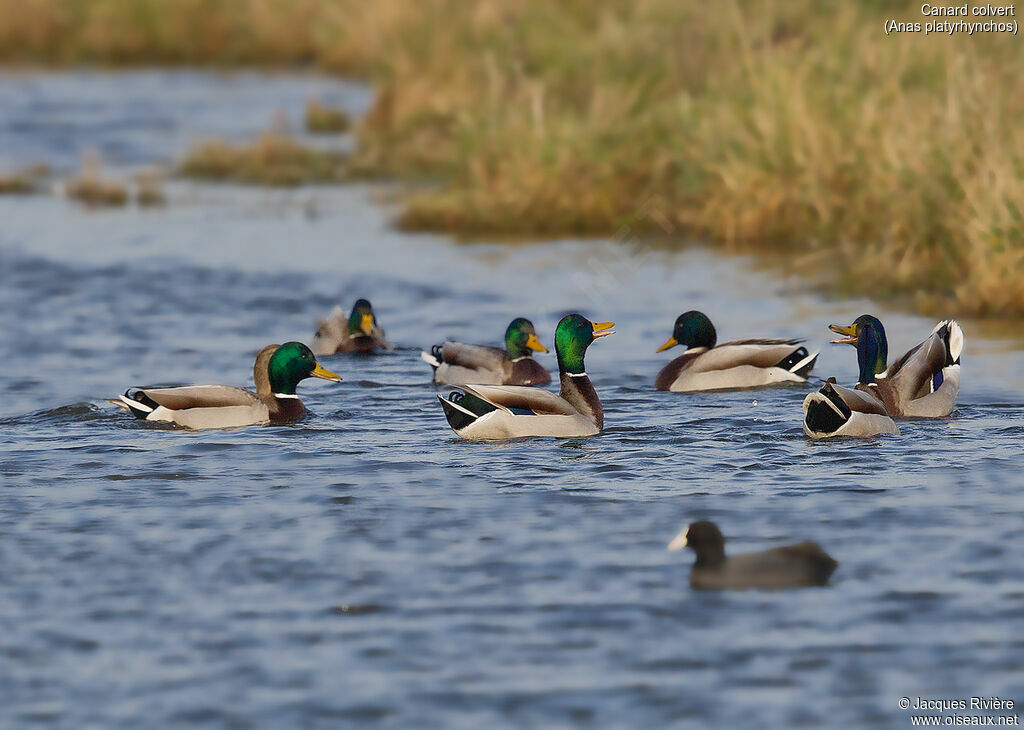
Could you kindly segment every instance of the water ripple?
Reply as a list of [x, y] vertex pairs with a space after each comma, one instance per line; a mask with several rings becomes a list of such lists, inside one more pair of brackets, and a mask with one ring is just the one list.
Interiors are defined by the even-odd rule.
[[[812, 443], [800, 431], [800, 401], [817, 383], [756, 393], [664, 394], [649, 387], [665, 358], [652, 352], [680, 310], [698, 305], [712, 312], [725, 337], [778, 333], [825, 340], [824, 323], [878, 310], [897, 348], [916, 343], [932, 323], [858, 302], [826, 302], [809, 293], [780, 298], [777, 283], [737, 260], [700, 252], [640, 252], [624, 267], [621, 250], [596, 241], [474, 246], [394, 231], [364, 187], [280, 192], [191, 185], [163, 211], [92, 215], [52, 198], [0, 199], [3, 339], [0, 343], [0, 477], [0, 658], [0, 725], [15, 727], [746, 727], [905, 727], [894, 702], [924, 686], [935, 695], [1016, 695], [1022, 664], [1024, 569], [1019, 562], [1023, 354], [968, 336], [960, 408], [949, 420], [907, 422], [900, 437]], [[467, 444], [448, 430], [417, 350], [447, 337], [495, 343], [512, 315], [530, 316], [547, 342], [561, 313], [574, 309], [617, 322], [618, 335], [595, 344], [586, 363], [606, 407], [607, 430], [594, 439]], [[0, 137], [70, 161], [80, 138], [104, 146], [135, 127], [131, 160], [152, 147], [172, 159], [181, 114], [234, 136], [298, 93], [280, 80], [214, 77], [155, 73], [0, 80], [0, 93], [13, 111]], [[297, 424], [198, 433], [137, 421], [106, 401], [131, 385], [153, 381], [251, 383], [252, 358], [264, 344], [311, 337], [315, 318], [360, 296], [370, 297], [397, 350], [378, 357], [324, 359], [346, 379], [339, 385], [305, 381], [299, 390], [311, 413]], [[688, 589], [691, 555], [667, 552], [664, 545], [688, 520], [717, 520], [734, 551], [761, 550], [797, 539], [819, 540], [841, 563], [830, 588], [780, 593], [703, 594]], [[856, 377], [851, 350], [825, 348], [818, 374]], [[38, 131], [16, 121], [46, 102], [55, 119]], [[321, 215], [310, 221], [301, 208], [314, 195]], [[70, 149], [59, 143], [68, 130], [79, 130]], [[216, 103], [222, 97], [240, 99], [238, 110]]]

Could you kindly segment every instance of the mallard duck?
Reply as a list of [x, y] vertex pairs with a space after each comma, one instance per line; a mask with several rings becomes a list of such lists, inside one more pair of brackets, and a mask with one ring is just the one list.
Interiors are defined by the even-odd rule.
[[796, 382], [805, 382], [815, 363], [818, 353], [809, 354], [801, 340], [769, 339], [752, 339], [728, 342], [716, 346], [717, 333], [709, 318], [700, 311], [687, 311], [677, 318], [672, 335], [656, 352], [662, 352], [678, 345], [684, 345], [687, 349], [685, 353], [673, 360], [660, 371], [655, 380], [656, 390], [683, 392], [729, 389], [752, 388]]
[[874, 393], [883, 401], [889, 414], [895, 418], [931, 418], [948, 416], [954, 409], [960, 381], [960, 359], [964, 342], [962, 330], [955, 320], [940, 321], [933, 329], [930, 336], [887, 367], [888, 346], [884, 327], [877, 318], [866, 314], [859, 317], [849, 326], [829, 325], [830, 330], [844, 336], [831, 342], [851, 344], [860, 350], [860, 339], [865, 327], [871, 327], [878, 344], [871, 365], [871, 383], [874, 387]]
[[603, 412], [601, 403], [585, 370], [584, 361], [586, 350], [595, 339], [613, 334], [613, 322], [594, 323], [578, 314], [571, 314], [560, 320], [555, 333], [555, 347], [559, 367], [561, 388], [559, 395], [538, 388], [519, 386], [463, 385], [462, 392], [453, 392], [448, 400], [438, 396], [449, 424], [458, 436], [468, 439], [506, 439], [530, 436], [581, 437], [599, 434], [603, 428]]
[[297, 383], [310, 376], [340, 383], [342, 378], [319, 365], [307, 345], [297, 342], [289, 342], [282, 345], [271, 345], [260, 350], [253, 368], [257, 393], [234, 386], [206, 385], [160, 388], [131, 387], [115, 403], [143, 420], [171, 422], [190, 428], [224, 428], [295, 420], [304, 414], [305, 408], [295, 393]]
[[899, 429], [879, 394], [874, 374], [884, 367], [884, 356], [881, 350], [879, 334], [872, 323], [868, 322], [858, 328], [859, 335], [856, 343], [859, 368], [858, 384], [852, 389], [837, 385], [835, 378], [829, 378], [819, 392], [808, 394], [803, 403], [804, 420], [803, 425], [806, 435], [815, 439], [839, 436], [868, 437], [883, 434], [899, 434]]
[[537, 337], [533, 324], [525, 318], [517, 318], [510, 323], [505, 333], [505, 349], [481, 345], [471, 345], [448, 341], [433, 347], [430, 353], [422, 352], [420, 357], [434, 368], [433, 380], [437, 384], [482, 384], [536, 386], [549, 384], [550, 380], [549, 372], [532, 357], [532, 352], [549, 352]]
[[360, 299], [355, 302], [351, 313], [347, 318], [339, 306], [335, 308], [329, 317], [318, 320], [316, 333], [311, 344], [312, 351], [319, 356], [356, 352], [365, 353], [380, 349], [390, 350], [394, 348], [386, 341], [384, 331], [379, 325], [369, 301], [365, 299]]
[[680, 550], [689, 546], [696, 554], [696, 560], [690, 574], [690, 586], [697, 589], [714, 590], [779, 589], [825, 585], [839, 564], [816, 543], [808, 541], [774, 548], [765, 551], [726, 557], [723, 536], [718, 527], [710, 521], [697, 521], [683, 529], [668, 545], [668, 550]]
[[803, 425], [806, 436], [816, 439], [844, 436], [855, 437], [869, 437], [884, 434], [899, 434], [900, 430], [883, 403], [872, 390], [871, 386], [860, 383], [852, 389], [837, 385], [836, 378], [830, 377], [818, 392], [808, 394], [803, 403], [804, 420]]

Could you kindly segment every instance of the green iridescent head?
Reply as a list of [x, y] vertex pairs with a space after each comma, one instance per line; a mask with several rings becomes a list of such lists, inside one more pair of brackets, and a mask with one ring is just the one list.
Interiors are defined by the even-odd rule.
[[300, 381], [309, 377], [315, 377], [341, 383], [341, 377], [322, 367], [316, 360], [311, 350], [304, 344], [293, 341], [280, 345], [270, 358], [267, 368], [271, 390], [274, 394], [293, 395], [297, 385]]
[[370, 336], [377, 323], [372, 307], [369, 301], [365, 299], [360, 299], [355, 302], [349, 318], [349, 331], [352, 336]]
[[548, 352], [547, 348], [543, 346], [536, 334], [533, 324], [525, 318], [517, 318], [510, 323], [505, 334], [505, 346], [509, 356], [512, 360], [531, 356], [531, 351]]
[[835, 344], [851, 344], [857, 349], [860, 374], [859, 383], [873, 383], [876, 375], [885, 371], [888, 357], [886, 335], [883, 325], [876, 317], [866, 314], [859, 316], [850, 326], [829, 325], [829, 330], [844, 336], [831, 341]]
[[585, 372], [584, 358], [587, 348], [597, 338], [613, 334], [614, 322], [595, 323], [576, 313], [564, 316], [557, 326], [555, 333], [555, 347], [560, 370], [572, 374], [581, 374]]
[[673, 334], [656, 352], [661, 352], [669, 349], [677, 345], [684, 345], [687, 349], [698, 347], [710, 348], [714, 347], [717, 341], [717, 333], [709, 318], [703, 313], [692, 309], [680, 315], [674, 325]]

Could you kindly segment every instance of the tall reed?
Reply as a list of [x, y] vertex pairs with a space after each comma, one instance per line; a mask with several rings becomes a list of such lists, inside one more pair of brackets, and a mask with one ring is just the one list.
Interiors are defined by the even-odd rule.
[[335, 0], [0, 0], [0, 54], [9, 61], [56, 63], [93, 62], [280, 66], [312, 64], [329, 72], [369, 77], [379, 89], [375, 106], [358, 128], [358, 148], [349, 171], [434, 181], [410, 195], [400, 221], [407, 227], [509, 233], [612, 233], [622, 224], [683, 232], [732, 249], [785, 253], [795, 266], [814, 258], [848, 292], [910, 297], [922, 311], [1019, 317], [1024, 313], [1024, 231], [1020, 207], [1024, 201], [1023, 46], [1014, 36], [883, 34], [884, 19], [921, 20], [918, 2], [819, 3], [814, 0], [724, 0], [718, 3], [688, 3], [677, 0], [417, 0]]

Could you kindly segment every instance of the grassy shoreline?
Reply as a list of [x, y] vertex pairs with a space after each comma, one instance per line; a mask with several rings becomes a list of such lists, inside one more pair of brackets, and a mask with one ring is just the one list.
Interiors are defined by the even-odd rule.
[[407, 196], [401, 225], [462, 233], [613, 234], [622, 227], [693, 235], [728, 249], [812, 257], [850, 294], [908, 298], [922, 312], [1009, 318], [1024, 317], [1024, 130], [1017, 122], [1024, 112], [1023, 45], [1013, 36], [884, 35], [884, 19], [918, 20], [919, 4], [872, 2], [827, 5], [808, 0], [692, 4], [669, 0], [566, 0], [558, 4], [531, 0], [382, 0], [378, 2], [289, 0], [0, 0], [0, 63], [309, 67], [369, 79], [380, 89], [374, 107], [357, 128], [358, 147], [349, 169], [365, 175], [438, 182]]

